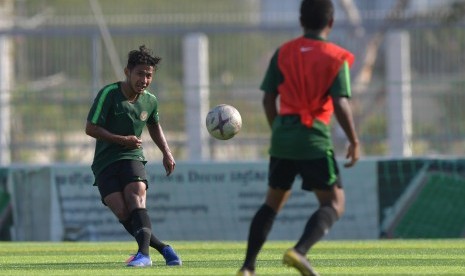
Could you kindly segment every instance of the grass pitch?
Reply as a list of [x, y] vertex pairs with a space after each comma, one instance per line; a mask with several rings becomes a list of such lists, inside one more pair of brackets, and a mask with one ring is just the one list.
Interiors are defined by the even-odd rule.
[[[155, 266], [148, 268], [126, 268], [124, 261], [136, 248], [135, 242], [80, 242], [76, 243], [68, 242], [51, 243], [47, 242], [0, 242], [0, 275], [81, 275], [86, 276], [99, 275], [176, 275], [180, 276], [197, 275], [235, 275], [242, 263], [245, 251], [246, 242], [189, 242], [178, 241], [170, 243], [182, 258], [183, 267], [167, 267], [158, 253], [152, 249], [151, 254]], [[328, 275], [465, 275], [465, 239], [452, 239], [450, 240], [384, 240], [362, 241], [322, 241], [311, 250], [309, 256], [315, 269], [323, 276]], [[259, 256], [257, 264], [257, 275], [271, 275], [275, 276], [288, 275], [299, 275], [296, 270], [283, 266], [281, 262], [282, 255], [286, 249], [292, 246], [293, 242], [279, 242], [271, 241], [266, 243]]]

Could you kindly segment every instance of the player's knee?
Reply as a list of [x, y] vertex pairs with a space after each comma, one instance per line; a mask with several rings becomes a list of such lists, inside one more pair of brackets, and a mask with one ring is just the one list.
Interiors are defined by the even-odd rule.
[[330, 205], [327, 207], [332, 207], [330, 208], [334, 209], [336, 215], [338, 219], [342, 217], [345, 211], [345, 205], [343, 201], [332, 201]]
[[345, 211], [345, 198], [344, 193], [342, 189], [336, 189], [335, 196], [331, 201], [331, 206], [336, 212], [338, 218], [341, 218]]
[[336, 221], [340, 219], [342, 216], [344, 212], [344, 206], [336, 206], [332, 204], [327, 204], [329, 205], [324, 205], [320, 206], [319, 211], [326, 215], [323, 216], [327, 218], [328, 218], [328, 223], [329, 227]]
[[337, 216], [338, 219], [342, 217], [345, 211], [345, 207], [344, 204], [339, 205], [332, 207], [335, 209]]
[[336, 217], [336, 219], [340, 219], [343, 215], [345, 211], [345, 207], [343, 203], [339, 202], [331, 202], [331, 204], [323, 205], [320, 206], [320, 208], [322, 208], [324, 207], [332, 209], [334, 211], [332, 211]]

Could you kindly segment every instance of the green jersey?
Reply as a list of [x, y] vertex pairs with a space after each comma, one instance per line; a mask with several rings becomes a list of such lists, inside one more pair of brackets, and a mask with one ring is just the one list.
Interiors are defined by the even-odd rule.
[[[272, 125], [272, 130], [271, 145], [269, 150], [269, 154], [274, 157], [294, 159], [313, 159], [326, 157], [329, 151], [333, 149], [333, 146], [331, 138], [330, 125], [322, 123], [318, 120], [314, 120], [312, 127], [307, 127], [301, 123], [300, 117], [297, 113], [296, 115], [278, 115]], [[260, 87], [265, 93], [278, 93], [278, 88], [284, 81], [283, 73], [278, 63], [279, 48], [272, 58], [263, 81]], [[332, 96], [343, 97], [351, 97], [349, 66], [347, 62], [344, 62], [327, 93]], [[323, 40], [320, 37], [304, 36], [309, 39]]]
[[[96, 97], [87, 117], [88, 121], [105, 129], [113, 134], [125, 136], [132, 135], [140, 137], [143, 129], [148, 124], [153, 124], [158, 123], [159, 119], [157, 98], [147, 90], [138, 97], [137, 101], [132, 103], [127, 100], [121, 89], [121, 82], [117, 82], [106, 86], [101, 89]], [[106, 166], [116, 161], [124, 159], [138, 160], [145, 163], [146, 161], [141, 148], [133, 149], [127, 149], [120, 145], [107, 142], [97, 138], [92, 169], [96, 178]]]

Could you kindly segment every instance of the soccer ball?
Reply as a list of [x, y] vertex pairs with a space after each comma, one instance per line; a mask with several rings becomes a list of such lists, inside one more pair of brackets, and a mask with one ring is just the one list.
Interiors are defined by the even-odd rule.
[[222, 140], [226, 140], [230, 139], [236, 135], [240, 130], [242, 125], [242, 121], [241, 116], [237, 109], [230, 105], [224, 104], [216, 106], [209, 111], [206, 117], [206, 127], [211, 136], [217, 139]]

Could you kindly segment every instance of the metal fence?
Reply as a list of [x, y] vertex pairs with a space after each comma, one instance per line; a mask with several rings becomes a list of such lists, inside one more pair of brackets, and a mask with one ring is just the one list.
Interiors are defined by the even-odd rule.
[[[204, 5], [201, 14], [185, 12], [170, 17], [156, 10], [160, 5], [145, 6], [146, 12], [139, 16], [133, 15], [120, 16], [124, 7], [117, 8], [102, 0], [103, 11], [112, 11], [104, 17], [118, 57], [125, 66], [126, 53], [144, 43], [163, 59], [151, 89], [160, 100], [161, 121], [177, 161], [187, 158], [183, 100], [183, 70], [182, 43], [185, 36], [193, 32], [205, 33], [209, 38], [210, 102], [212, 106], [219, 103], [228, 103], [237, 107], [243, 116], [243, 128], [238, 136], [228, 141], [210, 140], [213, 160], [257, 160], [267, 158], [269, 129], [262, 110], [260, 85], [270, 57], [278, 46], [286, 40], [301, 34], [297, 21], [277, 24], [263, 22], [263, 13], [246, 11], [257, 6], [255, 1], [239, 1], [245, 8], [219, 12], [222, 7]], [[30, 28], [25, 27], [0, 30], [0, 35], [13, 43], [14, 79], [9, 98], [11, 133], [10, 146], [12, 163], [90, 163], [93, 156], [94, 141], [84, 134], [85, 120], [93, 98], [102, 85], [119, 80], [114, 71], [110, 57], [111, 52], [104, 40], [88, 4], [76, 5], [77, 15], [61, 10], [38, 27]], [[386, 90], [384, 34], [393, 29], [404, 29], [409, 33], [411, 42], [413, 132], [411, 142], [414, 156], [435, 154], [454, 155], [465, 155], [465, 126], [462, 122], [464, 117], [465, 89], [465, 30], [461, 21], [446, 21], [438, 19], [399, 20], [400, 24], [384, 24], [385, 15], [380, 15], [376, 24], [365, 25], [364, 33], [356, 35], [351, 27], [343, 21], [337, 24], [331, 36], [332, 40], [354, 52], [358, 58], [353, 71], [354, 98], [353, 102], [357, 128], [359, 132], [364, 156], [382, 156], [387, 154]], [[333, 136], [338, 155], [344, 155], [345, 140], [339, 128], [334, 124]], [[160, 156], [153, 143], [146, 143], [148, 160], [159, 160]], [[40, 11], [40, 4], [55, 2], [39, 1], [33, 12], [24, 4], [21, 10], [25, 17]], [[373, 65], [364, 71], [363, 61], [374, 48]], [[375, 40], [379, 39], [378, 47], [369, 48]], [[364, 83], [362, 71], [370, 76]], [[191, 10], [199, 9], [191, 5]], [[170, 1], [153, 1], [166, 3]]]

